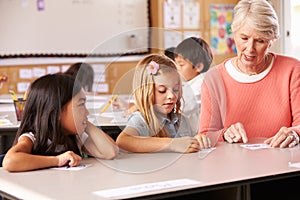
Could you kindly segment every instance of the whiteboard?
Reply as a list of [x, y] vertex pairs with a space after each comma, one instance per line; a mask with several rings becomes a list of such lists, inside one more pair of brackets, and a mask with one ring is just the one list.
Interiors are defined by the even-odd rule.
[[0, 57], [37, 56], [84, 56], [89, 55], [102, 56], [126, 54], [139, 54], [149, 52], [150, 38], [149, 0], [0, 0]]

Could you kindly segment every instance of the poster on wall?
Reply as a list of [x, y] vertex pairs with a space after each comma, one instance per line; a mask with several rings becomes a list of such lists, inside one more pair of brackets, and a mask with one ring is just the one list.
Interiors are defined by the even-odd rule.
[[183, 27], [187, 29], [199, 29], [200, 27], [200, 3], [195, 1], [182, 1], [183, 9]]
[[234, 44], [233, 37], [233, 35], [231, 31], [231, 25], [233, 17], [233, 11], [234, 5], [228, 4], [214, 4], [210, 5], [210, 29], [211, 47], [214, 54], [219, 55], [231, 53], [236, 53], [236, 48]]
[[167, 28], [180, 28], [181, 26], [181, 6], [180, 1], [165, 1], [164, 4], [164, 27]]

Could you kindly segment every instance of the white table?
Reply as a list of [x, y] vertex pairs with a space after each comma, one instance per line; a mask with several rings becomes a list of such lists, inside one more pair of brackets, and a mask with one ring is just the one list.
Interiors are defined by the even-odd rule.
[[[122, 153], [115, 160], [101, 161], [91, 158], [84, 160], [83, 163], [93, 165], [85, 169], [78, 171], [62, 171], [51, 169], [38, 170], [29, 172], [15, 173], [10, 173], [0, 168], [0, 190], [16, 198], [29, 199], [106, 199], [92, 193], [97, 191], [158, 182], [182, 179], [188, 179], [200, 182], [198, 184], [183, 186], [116, 197], [116, 199], [125, 198], [142, 198], [175, 197], [183, 194], [188, 195], [188, 194], [197, 193], [229, 187], [246, 187], [253, 183], [297, 176], [300, 176], [300, 168], [291, 168], [288, 164], [291, 160], [292, 153], [300, 152], [299, 148], [295, 149], [270, 149], [250, 150], [242, 148], [239, 144], [218, 143], [217, 148], [204, 158], [200, 159], [198, 153], [186, 154], [183, 155], [175, 153], [150, 153], [144, 154], [126, 153]], [[296, 191], [286, 191], [289, 192], [298, 192]]]

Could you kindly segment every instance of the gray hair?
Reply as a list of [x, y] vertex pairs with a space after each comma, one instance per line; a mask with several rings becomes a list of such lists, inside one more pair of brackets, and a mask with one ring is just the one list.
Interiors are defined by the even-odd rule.
[[277, 40], [280, 34], [279, 31], [279, 27], [278, 18], [276, 13], [270, 2], [266, 0], [240, 0], [234, 9], [234, 16], [233, 21], [231, 25], [232, 32], [234, 33], [242, 26], [246, 23], [250, 25], [253, 29], [261, 33], [262, 37], [271, 40]]

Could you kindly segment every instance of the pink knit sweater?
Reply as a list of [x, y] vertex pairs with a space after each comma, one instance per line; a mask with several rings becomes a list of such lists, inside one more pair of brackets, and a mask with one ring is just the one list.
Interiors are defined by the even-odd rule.
[[225, 62], [209, 70], [202, 85], [201, 100], [201, 108], [199, 129], [199, 133], [204, 133], [214, 137], [222, 132], [222, 130], [237, 122], [241, 122], [244, 126], [248, 138], [261, 137], [267, 138], [275, 135], [281, 127], [292, 127], [299, 135], [300, 129], [300, 62], [296, 59], [280, 55], [272, 54], [274, 57], [273, 66], [267, 75], [260, 80], [250, 83], [246, 83], [238, 82], [229, 75], [225, 68]]

